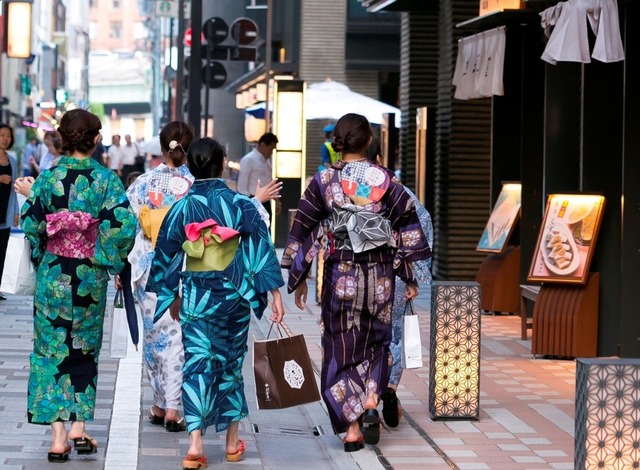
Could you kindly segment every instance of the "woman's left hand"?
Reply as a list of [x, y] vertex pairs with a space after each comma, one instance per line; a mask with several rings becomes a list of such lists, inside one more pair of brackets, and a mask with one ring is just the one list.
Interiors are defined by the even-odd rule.
[[20, 216], [17, 214], [15, 214], [14, 217], [14, 222], [13, 226], [18, 228], [20, 220]]
[[169, 307], [170, 315], [174, 321], [179, 321], [180, 316], [180, 312], [182, 297], [178, 296]]
[[417, 287], [418, 286], [414, 285], [407, 284], [406, 287], [405, 299], [408, 301], [414, 299], [418, 296], [419, 292]]

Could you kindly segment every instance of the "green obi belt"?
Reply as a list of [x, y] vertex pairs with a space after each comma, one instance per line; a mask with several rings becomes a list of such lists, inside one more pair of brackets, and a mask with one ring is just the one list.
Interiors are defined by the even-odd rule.
[[187, 255], [186, 264], [186, 270], [199, 272], [214, 271], [222, 271], [232, 262], [238, 248], [240, 239], [239, 232], [230, 228], [221, 226], [216, 222], [212, 218], [200, 223], [191, 223], [186, 225], [185, 229], [187, 240], [183, 243], [182, 248]]

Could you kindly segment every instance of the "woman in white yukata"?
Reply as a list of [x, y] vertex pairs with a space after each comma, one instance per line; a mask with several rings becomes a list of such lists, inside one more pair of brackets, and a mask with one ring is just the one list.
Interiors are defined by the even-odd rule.
[[174, 203], [188, 193], [194, 179], [186, 166], [186, 150], [193, 139], [193, 129], [187, 124], [179, 120], [166, 124], [160, 134], [161, 148], [166, 161], [147, 173], [140, 175], [127, 191], [127, 195], [138, 220], [138, 227], [134, 247], [128, 257], [132, 267], [131, 276], [134, 295], [142, 311], [144, 336], [143, 341], [143, 355], [147, 373], [153, 393], [153, 404], [149, 410], [149, 418], [153, 424], [164, 425], [168, 431], [177, 432], [187, 429], [184, 420], [180, 417], [179, 408], [181, 399], [182, 373], [184, 362], [184, 353], [180, 324], [172, 319], [168, 310], [155, 325], [153, 319], [156, 307], [156, 294], [146, 290], [156, 237], [163, 217]]

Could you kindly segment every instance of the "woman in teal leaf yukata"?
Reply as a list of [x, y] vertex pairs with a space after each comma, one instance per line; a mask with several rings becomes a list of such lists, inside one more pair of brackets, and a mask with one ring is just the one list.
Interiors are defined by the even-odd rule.
[[[94, 419], [99, 354], [102, 345], [103, 325], [109, 274], [117, 274], [124, 266], [123, 260], [133, 244], [136, 222], [122, 185], [117, 175], [91, 158], [101, 127], [100, 120], [88, 111], [77, 109], [64, 113], [59, 128], [65, 154], [56, 166], [42, 172], [33, 184], [30, 194], [22, 209], [21, 226], [32, 247], [32, 260], [37, 270], [37, 282], [34, 298], [34, 348], [30, 358], [30, 372], [28, 386], [28, 421], [35, 424], [50, 424], [52, 428], [52, 443], [48, 455], [48, 461], [62, 462], [68, 459], [71, 450], [70, 439], [79, 455], [96, 453], [98, 443], [85, 431], [85, 422]], [[68, 433], [65, 427], [66, 420], [72, 423]]]
[[[267, 293], [271, 292], [273, 299], [271, 320], [280, 323], [285, 311], [279, 289], [284, 283], [276, 254], [265, 224], [255, 206], [250, 199], [231, 190], [220, 177], [226, 160], [224, 148], [212, 138], [195, 140], [188, 149], [187, 164], [195, 180], [188, 194], [174, 204], [164, 218], [156, 244], [149, 287], [157, 293], [156, 322], [169, 307], [173, 317], [181, 321], [185, 354], [183, 373], [183, 404], [190, 440], [189, 450], [182, 463], [183, 468], [206, 468], [207, 462], [203, 446], [203, 434], [210, 425], [218, 432], [226, 430], [226, 460], [232, 462], [240, 460], [245, 450], [245, 443], [237, 438], [239, 421], [248, 415], [242, 372], [242, 366], [246, 353], [251, 310], [260, 318], [267, 305]], [[182, 299], [178, 296], [181, 284]]]

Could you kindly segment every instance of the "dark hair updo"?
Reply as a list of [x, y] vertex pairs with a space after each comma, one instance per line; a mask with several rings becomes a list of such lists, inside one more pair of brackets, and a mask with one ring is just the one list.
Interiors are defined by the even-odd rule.
[[362, 154], [368, 146], [373, 135], [369, 122], [366, 117], [352, 112], [341, 117], [335, 125], [334, 134], [334, 139], [332, 143], [332, 147], [336, 152], [345, 153], [351, 153]]
[[62, 117], [58, 128], [58, 132], [62, 140], [62, 150], [69, 155], [77, 151], [85, 155], [91, 154], [96, 145], [95, 139], [102, 127], [102, 125], [99, 118], [90, 112], [82, 109], [75, 109], [66, 112]]
[[[186, 152], [190, 145], [194, 137], [193, 126], [182, 121], [173, 121], [166, 124], [162, 129], [159, 136], [160, 145], [164, 155], [172, 161], [175, 166], [179, 166], [184, 163], [186, 156]], [[172, 148], [172, 142], [176, 142], [175, 143]]]
[[218, 178], [222, 175], [224, 162], [226, 155], [226, 151], [224, 147], [214, 139], [208, 137], [194, 140], [187, 150], [187, 162], [189, 170], [196, 180], [201, 179]]

